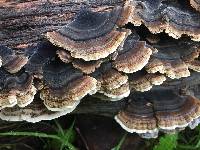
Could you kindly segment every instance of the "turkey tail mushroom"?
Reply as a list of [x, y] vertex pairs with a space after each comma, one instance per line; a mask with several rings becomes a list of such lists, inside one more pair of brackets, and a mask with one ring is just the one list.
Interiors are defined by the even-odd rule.
[[115, 120], [126, 130], [131, 133], [136, 132], [141, 136], [145, 138], [154, 138], [158, 136], [158, 131], [163, 131], [161, 132], [169, 133], [181, 130], [188, 126], [193, 128], [199, 123], [200, 109], [200, 103], [198, 99], [189, 95], [185, 96], [180, 96], [172, 92], [172, 90], [158, 90], [160, 91], [149, 92], [143, 93], [141, 96], [141, 93], [137, 95], [137, 94], [133, 95], [129, 97], [130, 101], [131, 101], [126, 110], [122, 110], [118, 115], [115, 116]]
[[156, 117], [155, 119], [154, 114], [152, 106], [150, 105], [153, 105], [144, 99], [140, 99], [134, 100], [136, 99], [131, 98], [132, 101], [124, 111], [119, 112], [119, 114], [115, 116], [115, 120], [120, 124], [122, 128], [131, 133], [135, 132], [142, 136], [142, 137], [151, 138], [156, 138], [158, 135], [158, 131]]
[[153, 52], [151, 48], [147, 45], [145, 41], [138, 41], [138, 39], [132, 35], [130, 35], [125, 41], [122, 49], [118, 51], [119, 54], [113, 62], [112, 64], [114, 68], [115, 68], [120, 71], [127, 73], [133, 73], [137, 71], [142, 69], [148, 62]]
[[61, 29], [56, 31], [51, 32], [47, 32], [47, 37], [49, 41], [58, 46], [61, 47], [70, 52], [71, 56], [75, 58], [80, 58], [86, 61], [97, 60], [101, 58], [105, 58], [116, 50], [124, 40], [129, 33], [130, 35], [130, 31], [126, 29], [119, 29], [116, 24], [119, 17], [121, 13], [121, 7], [115, 7], [114, 9], [108, 12], [94, 12], [88, 9], [84, 8], [75, 16], [73, 21]]
[[186, 41], [185, 39], [179, 40], [170, 39], [170, 42], [165, 42], [167, 41], [162, 40], [158, 43], [153, 45], [158, 51], [158, 52], [153, 54], [145, 68], [148, 73], [154, 73], [158, 72], [162, 74], [164, 74], [168, 77], [173, 79], [177, 79], [190, 76], [190, 71], [189, 69], [199, 72], [199, 61], [198, 59], [200, 51], [198, 47], [200, 43], [191, 41]]
[[200, 0], [189, 0], [192, 7], [196, 9], [196, 10], [200, 12]]
[[20, 107], [24, 107], [31, 103], [33, 100], [36, 93], [36, 89], [33, 84], [33, 77], [25, 73], [23, 73], [17, 76], [18, 75], [14, 75], [10, 74], [4, 70], [2, 68], [0, 71], [1, 81], [0, 79], [1, 84], [0, 97], [0, 109], [2, 109], [8, 107], [12, 107], [17, 104]]
[[96, 69], [100, 67], [100, 66], [103, 61], [103, 60], [86, 61], [79, 59], [75, 59], [72, 63], [72, 64], [75, 68], [80, 69], [83, 73], [87, 74], [91, 74], [91, 73], [95, 72]]
[[130, 92], [129, 84], [127, 81], [126, 83], [117, 88], [111, 90], [107, 89], [101, 90], [97, 92], [102, 93], [109, 98], [110, 101], [115, 101], [122, 100], [124, 98], [129, 96]]
[[159, 33], [164, 31], [174, 38], [176, 39], [180, 38], [183, 34], [190, 36], [192, 40], [196, 41], [200, 41], [200, 21], [199, 23], [200, 17], [199, 12], [193, 12], [190, 10], [185, 10], [177, 0], [176, 3], [178, 4], [174, 4], [169, 2], [165, 2], [161, 0], [154, 0], [150, 1], [146, 0], [143, 1], [139, 0], [129, 0], [125, 3], [132, 13], [131, 18], [130, 16], [129, 22], [133, 23], [135, 26], [139, 26], [143, 24], [153, 33]]
[[[112, 68], [111, 63], [107, 62], [108, 63], [103, 63], [101, 67], [97, 69], [98, 70], [91, 75], [96, 78], [99, 84], [99, 88], [97, 92], [100, 93], [101, 93], [108, 97], [109, 100], [114, 101], [123, 99], [123, 98], [128, 96], [130, 94], [130, 90], [128, 80], [128, 76]], [[104, 97], [101, 98], [104, 99]]]
[[144, 71], [140, 71], [133, 74], [130, 74], [129, 77], [129, 81], [130, 87], [132, 91], [138, 91], [143, 92], [148, 91], [155, 85], [159, 85], [163, 84], [163, 83], [166, 79], [166, 77], [164, 75], [157, 73], [156, 74], [148, 73]]
[[56, 52], [58, 56], [60, 59], [61, 60], [66, 63], [69, 63], [73, 61], [73, 59], [68, 51], [67, 51], [63, 49], [58, 49], [60, 50], [56, 50], [58, 51]]
[[[11, 121], [25, 121], [33, 123], [38, 122], [44, 120], [51, 120], [67, 114], [73, 111], [74, 109], [75, 108], [70, 108], [64, 111], [52, 111], [48, 110], [44, 104], [41, 99], [34, 99], [34, 101], [30, 104], [27, 106], [23, 108], [21, 108], [17, 106], [15, 106], [11, 108], [5, 108], [0, 111], [0, 117], [2, 120]], [[74, 107], [78, 105], [79, 103], [79, 101], [77, 101], [76, 103], [75, 101]]]
[[183, 57], [184, 62], [187, 64], [189, 68], [195, 71], [200, 72], [200, 47], [197, 48], [189, 54], [184, 56]]
[[47, 108], [52, 111], [65, 111], [68, 109], [75, 109], [77, 105], [77, 101], [79, 101], [85, 96], [88, 94], [94, 94], [96, 91], [96, 86], [97, 82], [96, 79], [89, 76], [83, 76], [83, 74], [79, 71], [78, 70], [73, 68], [72, 65], [64, 64], [60, 62], [57, 62], [53, 61], [48, 64], [47, 64], [43, 67], [44, 83], [44, 88], [41, 90], [40, 97], [43, 101], [44, 99], [44, 103]]
[[147, 72], [152, 73], [161, 72], [159, 73], [165, 74], [169, 77], [173, 79], [177, 78], [177, 79], [179, 78], [186, 77], [190, 76], [190, 71], [189, 73], [188, 67], [183, 61], [179, 60], [164, 60], [160, 59], [152, 58], [146, 67]]
[[21, 70], [22, 66], [23, 68], [26, 63], [27, 63], [28, 59], [25, 55], [21, 54], [15, 54], [15, 51], [5, 46], [0, 45], [0, 54], [1, 62], [0, 62], [3, 68], [9, 72], [12, 73], [16, 73], [20, 70]]

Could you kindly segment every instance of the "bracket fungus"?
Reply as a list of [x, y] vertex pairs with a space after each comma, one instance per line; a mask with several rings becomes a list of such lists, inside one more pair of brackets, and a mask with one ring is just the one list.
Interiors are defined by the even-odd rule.
[[200, 57], [200, 47], [196, 48], [194, 49], [196, 50], [194, 50], [187, 55], [183, 56], [183, 59], [190, 69], [194, 70], [195, 71], [200, 72], [200, 59], [199, 61]]
[[136, 91], [144, 92], [145, 91], [149, 91], [153, 86], [154, 85], [161, 85], [166, 79], [167, 78], [163, 75], [158, 73], [157, 74], [149, 73], [144, 72], [146, 71], [142, 71], [131, 75], [129, 75], [129, 82], [131, 90]]
[[51, 32], [47, 32], [47, 37], [49, 41], [58, 46], [61, 47], [70, 52], [71, 56], [75, 58], [80, 58], [86, 61], [96, 60], [107, 57], [110, 54], [114, 52], [123, 41], [130, 32], [129, 30], [117, 28], [117, 20], [121, 13], [121, 7], [117, 7], [108, 12], [94, 12], [86, 8], [84, 8], [75, 16], [73, 21], [61, 29]]
[[56, 51], [57, 54], [60, 59], [61, 60], [66, 63], [69, 63], [73, 61], [73, 59], [70, 54], [70, 53], [63, 49], [60, 49]]
[[13, 75], [7, 72], [1, 68], [0, 71], [1, 81], [0, 79], [1, 84], [0, 97], [0, 109], [2, 109], [8, 107], [12, 107], [16, 105], [16, 104], [20, 107], [24, 107], [30, 104], [33, 100], [36, 93], [36, 89], [33, 84], [33, 80], [32, 76], [27, 75], [29, 74], [24, 73], [17, 75]]
[[199, 12], [193, 12], [190, 10], [182, 7], [182, 6], [177, 0], [175, 4], [168, 2], [160, 0], [150, 0], [152, 1], [144, 0], [145, 1], [137, 0], [128, 0], [125, 5], [129, 5], [130, 12], [132, 12], [129, 22], [133, 23], [135, 26], [139, 26], [143, 24], [153, 33], [159, 33], [164, 31], [174, 38], [176, 39], [180, 38], [183, 34], [185, 34], [191, 37], [191, 39], [196, 41], [200, 41], [200, 21], [199, 23], [200, 17]]
[[196, 10], [200, 12], [200, 0], [190, 0], [190, 3], [192, 7], [196, 9]]
[[15, 54], [15, 51], [5, 46], [1, 46], [0, 44], [0, 51], [1, 65], [4, 69], [11, 73], [16, 73], [27, 63], [28, 59], [25, 55], [21, 54], [22, 55], [18, 54]]
[[137, 35], [131, 35], [129, 36], [128, 36], [124, 43], [123, 48], [122, 48], [117, 52], [119, 53], [115, 60], [113, 62], [113, 67], [120, 71], [127, 73], [132, 73], [142, 69], [148, 62], [152, 53], [153, 53], [152, 49], [147, 45], [145, 41], [140, 41], [137, 39]]
[[86, 61], [79, 59], [75, 59], [72, 63], [72, 64], [75, 68], [80, 69], [83, 73], [88, 74], [92, 73], [98, 68], [99, 68], [102, 62], [102, 60], [87, 61]]
[[175, 78], [179, 79], [178, 78], [186, 77], [190, 76], [190, 71], [189, 73], [188, 67], [183, 61], [179, 60], [167, 60], [169, 61], [165, 60], [159, 59], [153, 58], [155, 59], [150, 60], [149, 64], [146, 67], [147, 72], [152, 73], [159, 72], [163, 74], [167, 74], [165, 75], [173, 79]]
[[77, 101], [79, 101], [85, 96], [88, 94], [92, 94], [96, 92], [96, 86], [97, 82], [96, 79], [89, 76], [84, 76], [81, 72], [76, 69], [75, 69], [70, 65], [52, 61], [44, 66], [43, 71], [44, 69], [44, 88], [41, 90], [40, 97], [43, 101], [44, 99], [44, 103], [47, 108], [52, 111], [64, 111], [68, 109], [75, 108], [77, 104]]
[[193, 122], [197, 122], [200, 115], [200, 103], [198, 99], [194, 97], [190, 96], [180, 96], [174, 93], [170, 90], [163, 90], [155, 92], [148, 92], [141, 94], [128, 97], [130, 98], [130, 103], [125, 110], [120, 111], [118, 115], [115, 116], [115, 120], [126, 130], [131, 133], [136, 132], [141, 136], [145, 138], [156, 138], [158, 135], [158, 131], [160, 131], [168, 133], [178, 131], [183, 129], [188, 126], [193, 128], [196, 124]]
[[[0, 111], [0, 117], [2, 120], [11, 121], [25, 121], [29, 122], [34, 123], [44, 120], [51, 120], [57, 118], [73, 111], [74, 109], [75, 108], [68, 109], [64, 111], [52, 111], [48, 110], [41, 100], [39, 99], [37, 99], [32, 102], [32, 103], [27, 106], [23, 108], [16, 106], [10, 108], [6, 108]], [[74, 106], [75, 106], [79, 104], [78, 100]]]
[[129, 96], [130, 92], [129, 83], [127, 82], [123, 84], [120, 86], [120, 87], [112, 89], [113, 90], [106, 89], [98, 91], [100, 93], [102, 93], [109, 98], [110, 101], [115, 101], [120, 100], [124, 98]]
[[154, 73], [159, 72], [173, 79], [177, 79], [190, 76], [190, 70], [188, 69], [194, 69], [192, 70], [198, 71], [199, 66], [198, 62], [199, 50], [199, 48], [195, 46], [199, 46], [198, 42], [189, 42], [182, 40], [173, 40], [170, 42], [161, 42], [157, 44], [154, 46], [158, 51], [157, 53], [153, 54], [153, 55], [148, 63], [145, 67], [146, 71], [150, 73]]

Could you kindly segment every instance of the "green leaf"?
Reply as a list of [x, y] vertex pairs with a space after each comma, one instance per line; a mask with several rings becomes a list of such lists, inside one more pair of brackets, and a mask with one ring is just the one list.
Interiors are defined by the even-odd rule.
[[166, 135], [164, 137], [160, 137], [158, 145], [155, 145], [153, 149], [154, 150], [174, 150], [176, 148], [177, 144], [178, 134], [170, 134]]
[[118, 144], [113, 148], [110, 150], [120, 150], [122, 145], [126, 138], [127, 134], [127, 131], [123, 136]]
[[76, 134], [73, 128], [74, 128], [75, 120], [74, 120], [69, 129], [68, 129], [64, 131], [64, 135], [65, 141], [66, 139], [69, 143], [73, 143], [75, 139]]

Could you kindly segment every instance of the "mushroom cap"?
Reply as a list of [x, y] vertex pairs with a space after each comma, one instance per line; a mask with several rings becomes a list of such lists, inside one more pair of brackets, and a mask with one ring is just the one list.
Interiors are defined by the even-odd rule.
[[37, 122], [44, 120], [51, 120], [67, 114], [73, 111], [75, 108], [79, 103], [79, 101], [76, 101], [74, 105], [75, 106], [64, 111], [51, 111], [46, 108], [41, 99], [34, 99], [34, 101], [30, 104], [27, 106], [23, 108], [21, 108], [17, 106], [15, 106], [11, 108], [4, 108], [4, 109], [0, 111], [0, 117], [2, 120], [11, 121], [25, 121], [34, 123]]
[[193, 128], [198, 122], [200, 114], [200, 104], [199, 100], [191, 96], [180, 96], [176, 94], [171, 90], [166, 90], [161, 90], [148, 92], [141, 94], [142, 93], [135, 94], [129, 97], [131, 102], [126, 109], [120, 112], [115, 118], [118, 123], [126, 130], [129, 132], [135, 132], [145, 138], [153, 138], [157, 136], [159, 130], [168, 133], [173, 132], [177, 130], [181, 130], [188, 126]]
[[200, 0], [189, 0], [192, 7], [196, 9], [196, 10], [200, 12]]
[[72, 64], [75, 68], [80, 69], [83, 73], [88, 74], [93, 73], [96, 69], [100, 67], [100, 66], [103, 61], [103, 60], [86, 61], [79, 59], [75, 59], [72, 63]]
[[179, 40], [169, 39], [165, 41], [164, 39], [157, 43], [154, 47], [159, 51], [156, 53], [154, 53], [149, 62], [145, 67], [147, 71], [147, 72], [152, 73], [158, 72], [167, 76], [173, 79], [177, 78], [176, 79], [190, 76], [189, 65], [190, 62], [197, 58], [199, 54], [197, 46], [200, 45], [196, 42], [190, 41], [183, 39], [184, 40]]
[[117, 116], [115, 116], [115, 120], [127, 131], [131, 133], [135, 132], [145, 138], [156, 138], [158, 135], [157, 123], [155, 122], [157, 121], [155, 117], [154, 116], [154, 112], [152, 106], [151, 108], [152, 104], [151, 103], [144, 99], [132, 99], [132, 101], [130, 105], [126, 108], [126, 110], [119, 112]]
[[68, 51], [67, 51], [63, 49], [58, 49], [60, 50], [56, 50], [58, 51], [56, 52], [58, 56], [63, 62], [68, 63], [72, 62], [73, 60], [73, 59]]
[[58, 61], [50, 61], [49, 63], [44, 65], [42, 69], [43, 71], [43, 76], [44, 84], [45, 84], [50, 87], [55, 88], [63, 87], [63, 86], [67, 84], [71, 81], [83, 76], [83, 73], [77, 69], [76, 69], [70, 64], [66, 64], [62, 62]]
[[142, 69], [148, 62], [152, 53], [152, 52], [151, 48], [146, 45], [146, 42], [142, 41], [135, 41], [134, 37], [130, 36], [125, 40], [125, 42], [123, 48], [123, 50], [119, 51], [119, 53], [115, 60], [113, 62], [113, 67], [120, 71], [127, 73], [132, 73]]
[[128, 80], [128, 76], [124, 74], [123, 74], [116, 70], [108, 67], [109, 68], [104, 69], [106, 70], [100, 70], [102, 71], [98, 77], [97, 78], [98, 80], [101, 84], [101, 90], [110, 90], [118, 88], [122, 85], [126, 83]]
[[200, 59], [199, 61], [200, 55], [200, 47], [198, 47], [193, 51], [189, 53], [189, 54], [184, 56], [183, 59], [183, 61], [187, 64], [189, 68], [195, 71], [200, 72]]
[[130, 92], [129, 84], [127, 81], [126, 83], [117, 88], [111, 90], [107, 89], [97, 91], [100, 93], [102, 93], [109, 98], [110, 98], [110, 101], [117, 101], [129, 96]]
[[124, 40], [130, 33], [130, 30], [117, 28], [117, 21], [121, 13], [121, 7], [115, 6], [111, 11], [103, 12], [94, 12], [86, 8], [81, 10], [76, 15], [73, 21], [61, 29], [51, 32], [47, 32], [47, 39], [52, 43], [69, 51], [72, 57], [84, 59], [86, 61], [96, 60], [107, 57], [110, 54], [116, 51], [116, 50]]
[[189, 68], [195, 71], [200, 72], [200, 60], [195, 60], [188, 63]]
[[52, 62], [44, 66], [43, 71], [44, 69], [44, 81], [45, 87], [41, 90], [40, 97], [43, 101], [44, 99], [44, 103], [47, 108], [52, 111], [64, 111], [68, 109], [74, 108], [74, 105], [78, 103], [76, 102], [79, 101], [85, 96], [88, 94], [92, 94], [96, 92], [96, 86], [97, 82], [96, 79], [89, 76], [83, 76], [81, 72], [74, 68], [69, 64], [65, 64], [60, 62]]
[[154, 74], [150, 73], [146, 73], [145, 71], [140, 71], [133, 74], [130, 74], [129, 76], [129, 80], [130, 88], [135, 91], [138, 91], [143, 92], [148, 91], [155, 85], [161, 85], [166, 79], [167, 78], [163, 75], [158, 73]]
[[87, 76], [83, 76], [70, 83], [62, 88], [53, 89], [48, 87], [45, 88], [41, 90], [40, 97], [43, 101], [44, 99], [44, 103], [47, 108], [52, 111], [64, 111], [73, 108], [75, 109], [74, 105], [78, 104], [77, 103], [77, 101], [79, 101], [88, 94], [94, 94], [92, 93], [96, 92], [96, 81], [94, 78]]
[[97, 38], [105, 35], [111, 31], [112, 31], [115, 26], [119, 16], [121, 13], [121, 7], [118, 6], [114, 8], [113, 7], [112, 11], [102, 12], [101, 13], [92, 11], [91, 10], [87, 8], [83, 8], [78, 12], [73, 21], [58, 31], [60, 34], [71, 39], [72, 40], [79, 41], [83, 41]]
[[134, 10], [132, 6], [131, 7], [131, 2], [132, 1], [129, 0], [125, 1], [121, 11], [121, 15], [119, 17], [117, 21], [117, 25], [121, 27], [129, 23], [132, 17], [132, 15]]
[[2, 68], [0, 71], [1, 80], [0, 81], [1, 85], [0, 96], [0, 109], [2, 109], [8, 107], [12, 107], [17, 104], [17, 105], [21, 107], [25, 107], [26, 106], [32, 102], [35, 94], [36, 94], [36, 90], [32, 83], [33, 83], [33, 79], [32, 76], [27, 75], [29, 74], [23, 73], [18, 75], [14, 75], [10, 74], [4, 70]]
[[0, 45], [0, 51], [1, 63], [4, 69], [11, 73], [16, 73], [27, 63], [28, 59], [25, 55], [21, 54], [22, 55], [16, 55], [14, 50], [11, 49], [5, 46]]
[[162, 59], [152, 58], [148, 64], [147, 63], [146, 68], [147, 72], [152, 73], [161, 72], [159, 73], [165, 74], [169, 77], [173, 79], [178, 79], [183, 77], [187, 77], [190, 76], [190, 71], [189, 73], [188, 66], [183, 61], [179, 59], [175, 60], [166, 60]]
[[153, 33], [159, 33], [164, 31], [174, 38], [178, 39], [179, 38], [184, 34], [188, 35], [189, 36], [195, 41], [200, 41], [200, 23], [199, 21], [200, 17], [198, 13], [186, 8], [179, 3], [179, 1], [176, 1], [176, 3], [168, 2], [166, 4], [160, 0], [156, 0], [150, 1], [147, 0], [143, 1], [138, 0], [134, 1], [132, 0], [130, 6], [132, 6], [132, 16], [130, 20], [134, 25], [138, 26], [142, 24], [142, 23]]
[[123, 29], [121, 30], [113, 30], [107, 34], [103, 36], [96, 38], [88, 40], [80, 41], [75, 41], [69, 38], [64, 36], [58, 32], [55, 31], [51, 32], [47, 32], [47, 37], [49, 40], [51, 42], [56, 45], [65, 49], [70, 52], [71, 56], [75, 58], [80, 58], [86, 61], [97, 60], [101, 58], [105, 58], [106, 57], [110, 54], [114, 52], [123, 41], [130, 32], [129, 30]]

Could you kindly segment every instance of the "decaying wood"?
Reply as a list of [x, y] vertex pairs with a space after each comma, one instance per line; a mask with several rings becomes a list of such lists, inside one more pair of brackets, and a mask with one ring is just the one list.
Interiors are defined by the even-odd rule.
[[[9, 47], [16, 48], [22, 48], [36, 43], [40, 41], [45, 39], [44, 37], [46, 32], [55, 30], [67, 24], [74, 15], [81, 7], [85, 7], [88, 5], [92, 5], [92, 9], [96, 11], [100, 11], [109, 9], [114, 5], [119, 4], [124, 0], [77, 0], [75, 3], [74, 0], [37, 0], [31, 1], [21, 0], [17, 1], [13, 0], [0, 0], [0, 45], [5, 45]], [[109, 116], [113, 117], [118, 111], [124, 109], [128, 103], [128, 100], [123, 100], [116, 102], [110, 102], [98, 100], [90, 97], [83, 100], [81, 104], [73, 113], [88, 113]], [[186, 78], [182, 78], [178, 80], [169, 80], [161, 86], [155, 87], [151, 90], [156, 91], [162, 89], [173, 89], [177, 92], [188, 92], [200, 98], [200, 77], [198, 73], [193, 73], [190, 77]]]

